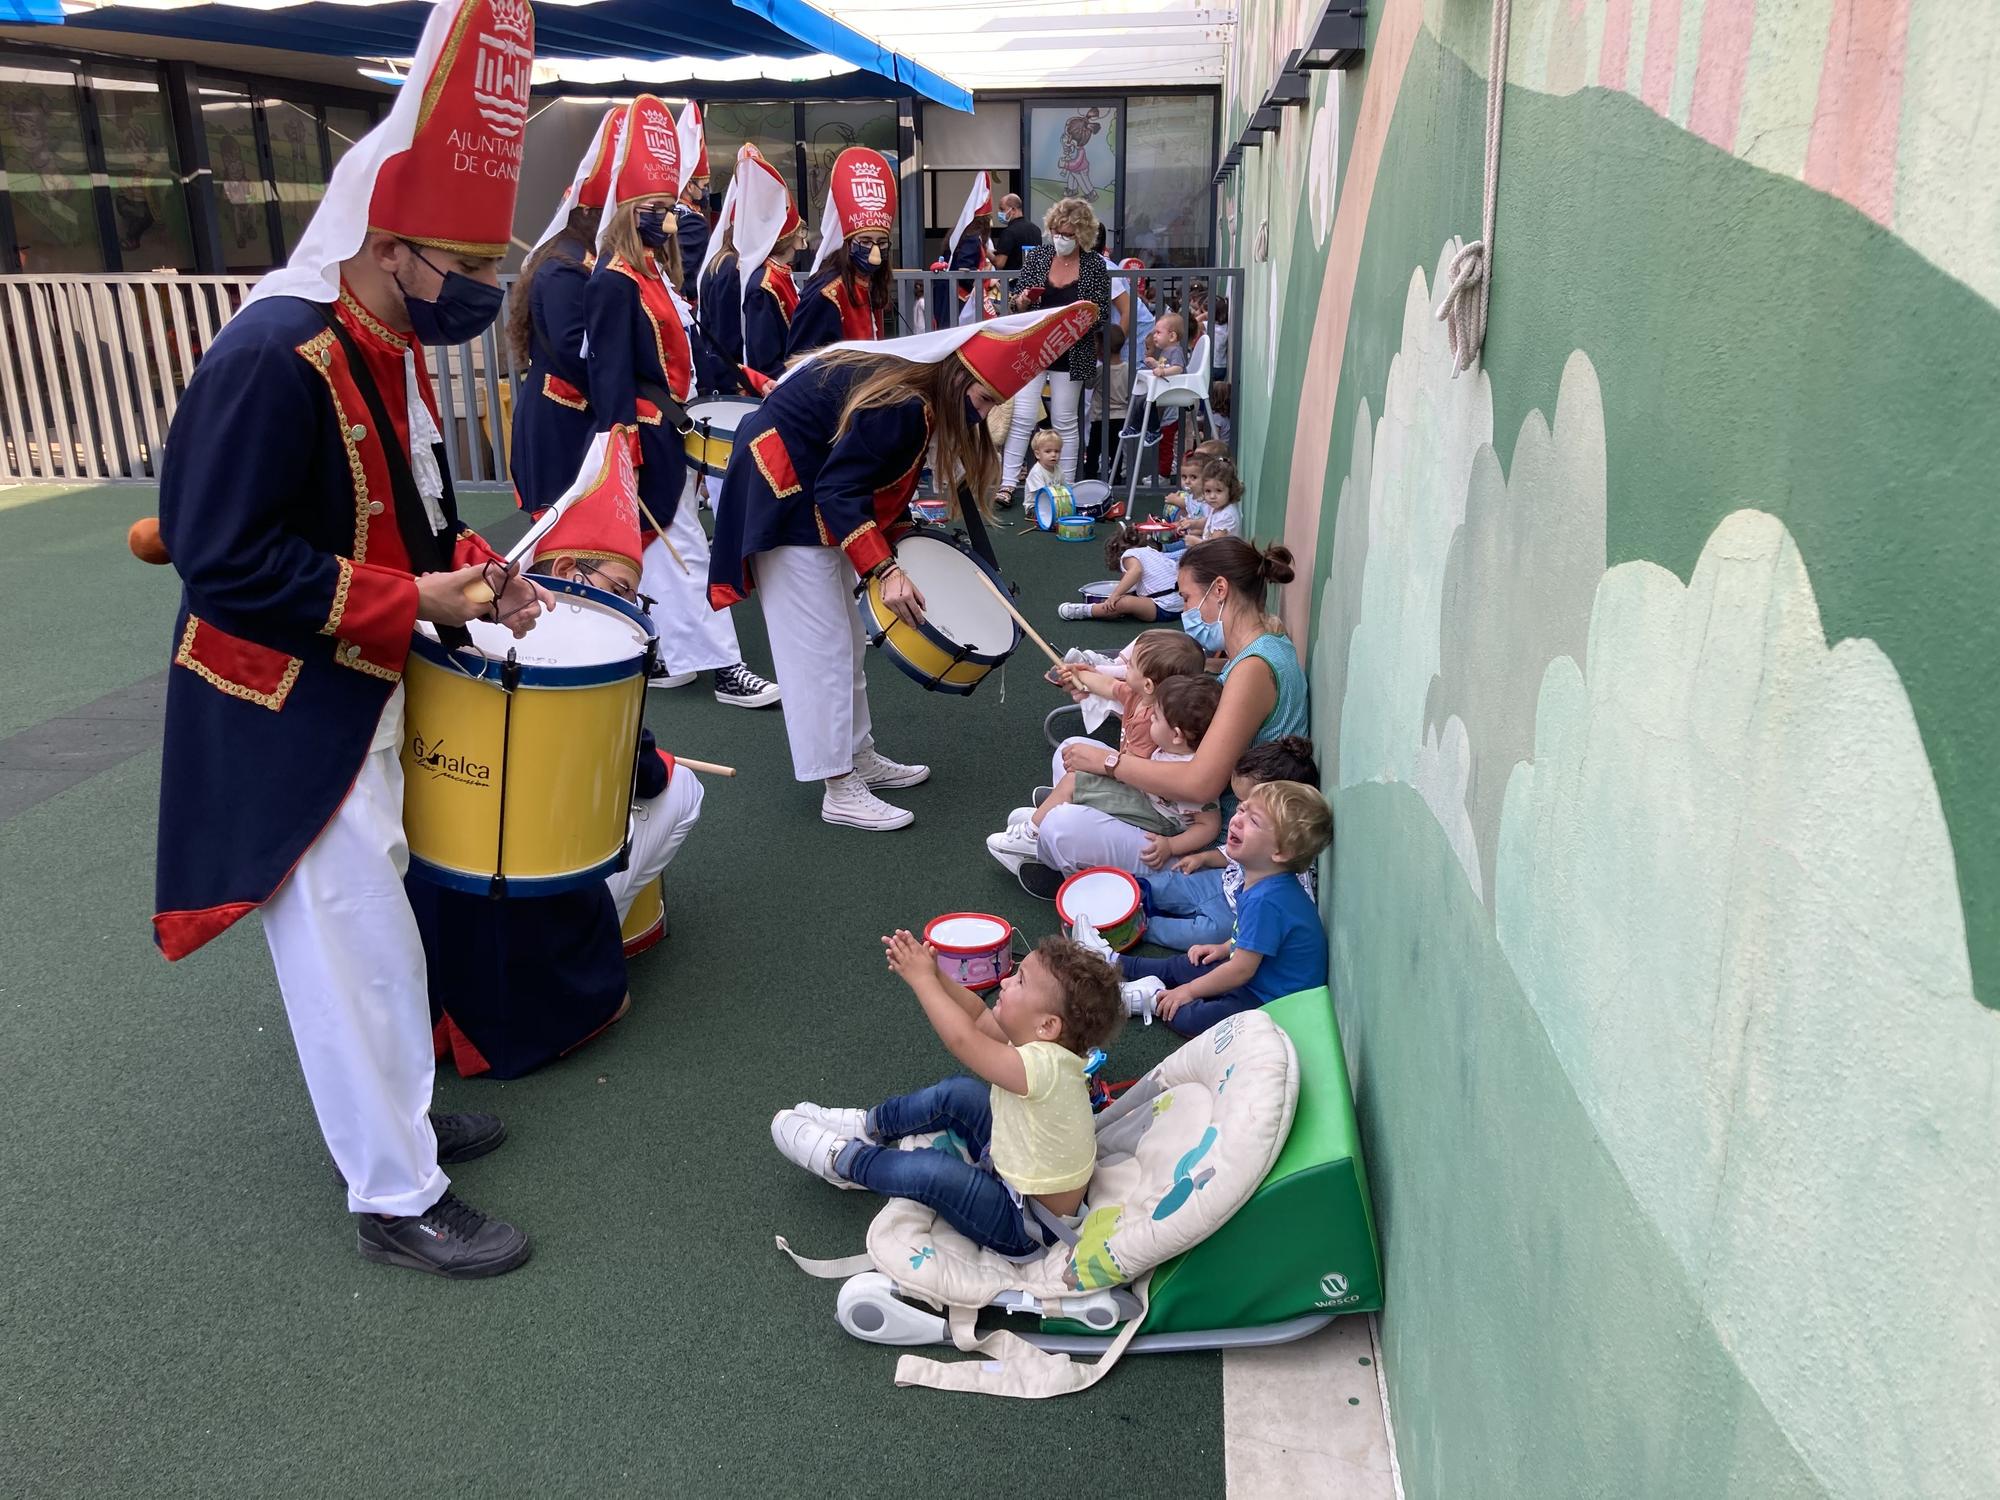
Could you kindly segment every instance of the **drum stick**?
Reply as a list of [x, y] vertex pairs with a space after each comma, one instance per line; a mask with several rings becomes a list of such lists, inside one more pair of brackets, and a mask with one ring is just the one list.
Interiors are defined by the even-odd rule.
[[668, 536], [666, 530], [653, 515], [642, 499], [638, 497], [635, 490], [634, 498], [640, 511], [685, 575], [689, 573], [689, 569]]
[[684, 766], [696, 772], [732, 778], [738, 774], [736, 768], [677, 755], [674, 758], [677, 766]]
[[1007, 595], [1004, 587], [982, 569], [978, 573], [1015, 621], [1022, 629], [1048, 657], [1054, 666], [1061, 668], [1068, 665], [1063, 657], [1056, 652], [1025, 618]]

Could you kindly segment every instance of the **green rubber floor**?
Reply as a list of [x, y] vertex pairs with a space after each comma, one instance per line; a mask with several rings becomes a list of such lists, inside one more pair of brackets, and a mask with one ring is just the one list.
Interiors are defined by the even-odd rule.
[[[534, 1261], [505, 1279], [459, 1285], [363, 1263], [313, 1123], [256, 921], [169, 967], [148, 940], [159, 752], [150, 748], [0, 825], [0, 1495], [1031, 1495], [1084, 1485], [1201, 1496], [1222, 1492], [1220, 1362], [1214, 1355], [1135, 1356], [1092, 1392], [1031, 1404], [894, 1388], [895, 1351], [850, 1340], [832, 1320], [836, 1285], [804, 1278], [772, 1245], [777, 1232], [809, 1256], [858, 1252], [874, 1200], [825, 1188], [781, 1160], [768, 1142], [767, 1117], [800, 1098], [859, 1104], [950, 1072], [950, 1060], [879, 956], [878, 934], [956, 907], [993, 911], [1037, 937], [1053, 930], [1053, 908], [1024, 896], [981, 842], [1047, 773], [1040, 721], [1056, 700], [1030, 644], [970, 700], [926, 694], [880, 659], [869, 666], [878, 735], [887, 753], [936, 767], [931, 784], [895, 796], [918, 814], [907, 832], [868, 835], [819, 822], [816, 791], [792, 782], [780, 714], [724, 709], [702, 687], [650, 694], [648, 721], [667, 747], [741, 768], [738, 780], [709, 780], [703, 819], [667, 875], [671, 938], [632, 964], [633, 1013], [578, 1056], [511, 1085], [439, 1077], [441, 1103], [499, 1111], [513, 1130], [505, 1149], [454, 1173], [461, 1193], [531, 1231]], [[166, 666], [177, 582], [124, 550], [124, 528], [154, 507], [150, 491], [0, 492], [0, 737], [152, 677]], [[1103, 568], [1096, 550], [1005, 527], [998, 545], [1028, 614], [1060, 643], [1117, 644], [1120, 630], [1056, 623], [1053, 605]], [[1114, 1044], [1113, 1076], [1133, 1076], [1170, 1050], [1157, 1028]], [[755, 603], [736, 612], [750, 661], [769, 669]], [[490, 497], [465, 508], [501, 539], [518, 523]]]

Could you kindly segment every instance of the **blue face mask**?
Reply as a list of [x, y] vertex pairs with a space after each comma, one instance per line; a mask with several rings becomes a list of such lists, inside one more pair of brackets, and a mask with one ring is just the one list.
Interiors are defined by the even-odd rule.
[[640, 210], [636, 216], [636, 228], [641, 241], [649, 247], [656, 248], [663, 247], [667, 240], [666, 213], [663, 209]]
[[403, 291], [406, 311], [417, 339], [427, 347], [463, 344], [481, 336], [496, 321], [504, 301], [505, 291], [454, 271], [442, 271], [411, 246], [418, 259], [442, 276], [443, 282], [436, 300], [420, 299], [409, 294], [398, 279], [398, 288]]
[[1223, 628], [1220, 619], [1209, 621], [1202, 616], [1200, 601], [1196, 606], [1183, 612], [1182, 621], [1184, 631], [1206, 652], [1211, 654], [1220, 653], [1224, 649]]

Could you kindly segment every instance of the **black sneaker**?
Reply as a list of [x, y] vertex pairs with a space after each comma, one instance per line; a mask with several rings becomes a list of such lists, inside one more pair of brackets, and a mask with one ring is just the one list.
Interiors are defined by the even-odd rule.
[[714, 673], [715, 699], [723, 704], [745, 708], [761, 708], [780, 702], [780, 686], [758, 676], [740, 662], [731, 666], [719, 669]]
[[356, 1215], [359, 1252], [365, 1259], [455, 1279], [474, 1279], [502, 1275], [519, 1267], [530, 1258], [531, 1248], [527, 1235], [510, 1224], [488, 1217], [448, 1192], [422, 1214], [386, 1221], [372, 1214]]
[[1016, 872], [1018, 881], [1024, 891], [1030, 895], [1045, 901], [1053, 902], [1066, 877], [1056, 870], [1033, 860], [1023, 861]]
[[473, 1160], [492, 1152], [507, 1139], [507, 1129], [503, 1121], [491, 1114], [474, 1112], [446, 1113], [431, 1111], [429, 1118], [437, 1140], [437, 1157], [439, 1164], [448, 1166]]

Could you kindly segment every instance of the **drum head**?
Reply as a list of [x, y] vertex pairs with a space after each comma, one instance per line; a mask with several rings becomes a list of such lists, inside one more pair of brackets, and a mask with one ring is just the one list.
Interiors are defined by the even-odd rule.
[[1033, 512], [1035, 523], [1040, 530], [1047, 531], [1053, 529], [1056, 515], [1054, 495], [1050, 488], [1045, 487], [1037, 491], [1033, 499]]
[[1129, 918], [1138, 910], [1140, 898], [1136, 880], [1128, 872], [1110, 868], [1100, 868], [1082, 872], [1071, 877], [1057, 895], [1058, 914], [1066, 927], [1080, 917], [1086, 918], [1100, 931]]
[[705, 425], [715, 432], [733, 433], [739, 424], [762, 404], [758, 401], [741, 397], [710, 397], [691, 402], [684, 408], [688, 417], [698, 429]]
[[1073, 502], [1078, 512], [1094, 512], [1102, 508], [1108, 503], [1112, 488], [1107, 482], [1096, 480], [1082, 480], [1073, 485]]
[[904, 538], [896, 548], [896, 560], [924, 596], [926, 622], [954, 643], [993, 657], [1009, 653], [1016, 641], [1015, 622], [980, 573], [979, 565], [950, 541], [921, 532]]
[[[475, 647], [492, 661], [503, 661], [511, 650], [522, 667], [604, 667], [626, 662], [644, 654], [650, 633], [642, 615], [613, 596], [587, 586], [539, 577], [535, 580], [550, 591], [556, 601], [553, 611], [540, 617], [525, 636], [517, 640], [505, 625], [476, 619], [467, 625]], [[418, 627], [434, 640], [436, 635], [426, 624]]]
[[925, 940], [942, 949], [983, 952], [1007, 945], [1012, 937], [1008, 925], [993, 917], [970, 913], [956, 913], [936, 919], [925, 928]]

